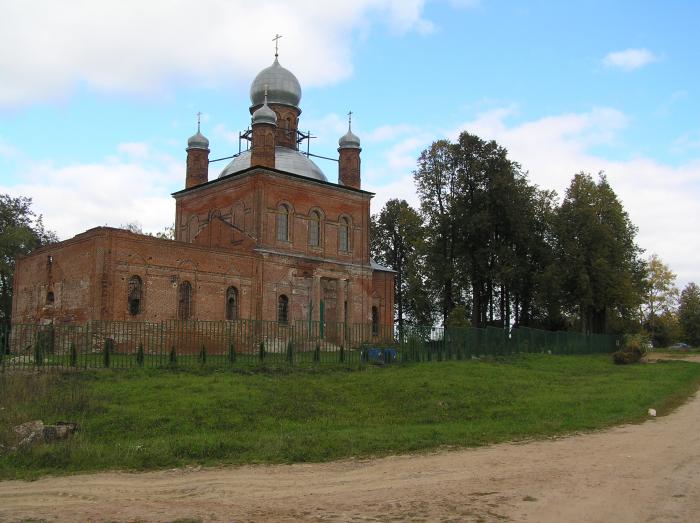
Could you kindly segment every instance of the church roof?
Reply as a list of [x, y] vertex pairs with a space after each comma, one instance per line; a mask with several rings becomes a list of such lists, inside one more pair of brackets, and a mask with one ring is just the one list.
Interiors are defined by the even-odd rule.
[[280, 104], [292, 106], [298, 108], [302, 93], [300, 84], [295, 75], [285, 68], [280, 65], [276, 56], [272, 65], [264, 69], [256, 76], [251, 85], [250, 91], [251, 107], [255, 107], [264, 103], [265, 91], [267, 89], [268, 104]]
[[[326, 182], [328, 181], [321, 169], [311, 160], [307, 156], [296, 150], [285, 147], [276, 146], [275, 151], [275, 168], [279, 170], [288, 172], [309, 178]], [[238, 172], [245, 170], [251, 166], [251, 151], [248, 150], [235, 157], [224, 169], [219, 176], [219, 178]]]

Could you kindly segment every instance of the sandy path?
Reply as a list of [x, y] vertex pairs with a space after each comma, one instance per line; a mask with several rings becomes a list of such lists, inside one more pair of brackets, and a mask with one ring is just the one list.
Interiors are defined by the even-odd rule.
[[0, 520], [43, 519], [54, 521], [170, 521], [187, 518], [208, 521], [425, 521], [455, 521], [622, 522], [661, 521], [685, 522], [700, 521], [700, 396], [696, 396], [669, 416], [599, 432], [560, 439], [520, 444], [502, 444], [484, 448], [369, 460], [355, 460], [322, 464], [163, 471], [148, 473], [108, 473], [44, 479], [30, 483], [15, 481], [0, 482]]

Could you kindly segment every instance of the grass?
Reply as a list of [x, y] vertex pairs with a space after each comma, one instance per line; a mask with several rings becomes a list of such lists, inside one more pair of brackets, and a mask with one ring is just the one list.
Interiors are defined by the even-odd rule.
[[614, 366], [608, 356], [567, 356], [525, 355], [503, 359], [378, 367], [369, 366], [363, 371], [323, 370], [280, 370], [256, 373], [156, 369], [106, 370], [75, 373], [6, 373], [0, 376], [0, 444], [8, 445], [11, 426], [35, 418], [46, 422], [77, 421], [83, 429], [70, 440], [20, 452], [0, 453], [0, 479], [18, 478], [31, 479], [46, 474], [60, 474], [111, 469], [143, 470], [199, 464], [290, 463], [423, 451], [448, 446], [474, 446], [510, 440], [557, 435], [644, 419], [648, 408], [654, 407], [661, 416], [687, 398], [700, 384], [700, 365], [683, 362]]

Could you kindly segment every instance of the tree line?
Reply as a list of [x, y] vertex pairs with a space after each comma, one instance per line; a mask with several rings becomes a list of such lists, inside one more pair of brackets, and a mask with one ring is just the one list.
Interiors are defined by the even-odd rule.
[[596, 333], [619, 333], [653, 329], [648, 320], [659, 313], [648, 309], [653, 270], [636, 241], [637, 230], [604, 174], [576, 173], [560, 202], [555, 192], [534, 186], [520, 165], [509, 158], [506, 148], [464, 131], [455, 142], [438, 140], [420, 154], [414, 174], [420, 206], [415, 210], [404, 200], [391, 199], [378, 214], [372, 216], [372, 253], [376, 260], [396, 271], [396, 320], [400, 329], [406, 324], [469, 324], [476, 327], [493, 326], [505, 328], [524, 326], [553, 330], [571, 330]]

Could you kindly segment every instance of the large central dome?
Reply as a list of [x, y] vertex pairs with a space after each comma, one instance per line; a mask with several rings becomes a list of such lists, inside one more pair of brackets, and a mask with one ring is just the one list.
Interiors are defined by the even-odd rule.
[[280, 104], [292, 106], [298, 108], [302, 93], [300, 84], [294, 74], [280, 65], [276, 56], [273, 64], [260, 72], [253, 81], [250, 90], [251, 107], [253, 107], [263, 104], [265, 96], [265, 91], [267, 87], [267, 98], [269, 104]]
[[[304, 154], [296, 150], [285, 147], [275, 147], [275, 167], [280, 170], [301, 176], [321, 181], [327, 181], [326, 177], [320, 168]], [[219, 176], [219, 178], [245, 170], [251, 166], [251, 150], [243, 152], [234, 158], [224, 169]]]

